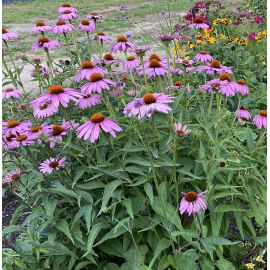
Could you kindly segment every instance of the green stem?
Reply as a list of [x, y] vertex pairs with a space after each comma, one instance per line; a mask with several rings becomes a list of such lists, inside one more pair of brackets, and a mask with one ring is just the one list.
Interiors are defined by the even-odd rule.
[[[237, 117], [237, 113], [235, 113], [235, 116], [232, 124], [230, 128], [230, 132], [229, 130], [227, 138], [228, 137], [229, 137], [231, 133], [233, 127], [236, 119]], [[238, 110], [239, 109], [242, 96], [240, 95], [238, 104], [237, 109]]]
[[143, 57], [143, 55], [140, 55], [140, 59], [143, 73], [145, 83], [146, 87], [147, 93], [149, 93], [148, 85], [146, 76], [145, 71]]
[[157, 75], [157, 80], [159, 85], [160, 91], [161, 93], [165, 92], [162, 90], [164, 90], [162, 84], [161, 78], [160, 75]]
[[211, 93], [211, 97], [208, 110], [208, 116], [209, 116], [211, 111], [213, 99], [214, 93]]
[[220, 121], [219, 117], [220, 115], [220, 98], [221, 98], [219, 93], [216, 93], [217, 105], [217, 120], [216, 135], [214, 147], [215, 146], [216, 148], [218, 135], [219, 134], [220, 124], [221, 124]]
[[[17, 83], [16, 82], [11, 74], [11, 73], [7, 66], [6, 62], [4, 58], [4, 56], [2, 53], [2, 62], [11, 80], [15, 88], [16, 86], [17, 88]], [[26, 94], [25, 91], [24, 94]]]
[[70, 55], [71, 61], [73, 65], [75, 71], [76, 71], [76, 67], [74, 61], [73, 56], [71, 52], [68, 39], [66, 33], [63, 33], [65, 38], [68, 50]]
[[170, 94], [172, 94], [172, 79], [170, 75], [170, 66], [169, 57], [170, 59], [169, 45], [168, 40], [165, 44], [166, 53], [167, 61], [168, 72], [168, 76], [169, 90]]
[[203, 231], [202, 227], [198, 213], [195, 213], [195, 214], [197, 218], [197, 220], [199, 224], [201, 232], [201, 238], [203, 238]]
[[56, 79], [61, 86], [61, 83], [54, 70], [51, 58], [49, 52], [47, 48], [44, 48], [45, 51], [47, 55], [49, 63], [51, 67], [53, 73]]
[[18, 107], [14, 98], [13, 96], [12, 99], [14, 105], [22, 119], [23, 119], [23, 116], [20, 111]]
[[[75, 47], [77, 52], [78, 58], [78, 63], [80, 67], [82, 61], [81, 60], [80, 52], [78, 47], [75, 35], [75, 31], [71, 31], [72, 37], [74, 41]], [[69, 21], [71, 25], [71, 20], [69, 20]]]
[[86, 34], [87, 32], [88, 42], [89, 56], [90, 61], [89, 59], [90, 62], [91, 60], [91, 43], [89, 33], [87, 30]]

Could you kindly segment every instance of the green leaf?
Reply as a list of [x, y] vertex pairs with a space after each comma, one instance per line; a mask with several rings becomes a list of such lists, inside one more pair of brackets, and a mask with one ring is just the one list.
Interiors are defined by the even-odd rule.
[[56, 223], [55, 227], [59, 230], [63, 232], [71, 241], [74, 245], [74, 241], [71, 235], [69, 228], [69, 226], [66, 220], [62, 219], [61, 219]]
[[152, 205], [153, 202], [153, 190], [152, 185], [148, 182], [144, 184], [144, 189], [151, 202]]
[[201, 262], [202, 270], [215, 270], [215, 268], [214, 263], [210, 260], [206, 258], [205, 257], [202, 263]]
[[204, 159], [206, 160], [202, 163], [201, 164], [205, 173], [207, 173], [207, 166], [206, 155], [204, 146], [201, 140], [200, 142], [199, 155], [199, 159]]
[[76, 169], [76, 175], [74, 176], [74, 180], [72, 184], [72, 189], [76, 183], [84, 173], [85, 173], [86, 169], [85, 167], [79, 167], [77, 168]]
[[247, 126], [247, 143], [250, 153], [253, 149], [253, 140], [249, 126]]
[[22, 232], [26, 232], [27, 230], [21, 226], [17, 225], [12, 225], [5, 227], [2, 232], [3, 237], [5, 234], [19, 231]]
[[89, 253], [91, 252], [93, 245], [94, 242], [98, 234], [102, 228], [102, 223], [98, 223], [94, 225], [90, 231], [88, 238], [87, 247], [87, 252], [82, 256], [84, 257]]
[[203, 245], [205, 249], [209, 254], [213, 262], [213, 250], [215, 250], [217, 249], [213, 246], [208, 238], [201, 238], [200, 240]]
[[135, 166], [130, 166], [125, 168], [127, 172], [134, 173], [142, 175], [144, 175], [144, 172], [137, 167]]
[[45, 208], [46, 214], [51, 224], [53, 224], [53, 214], [57, 205], [57, 200], [55, 199], [51, 199], [53, 200], [50, 200], [46, 203]]
[[223, 259], [219, 260], [214, 264], [221, 270], [235, 270], [235, 268], [233, 264], [227, 260]]
[[181, 99], [185, 92], [183, 89], [182, 92], [181, 90], [178, 96], [175, 100], [173, 104], [172, 112], [176, 112], [175, 111]]
[[120, 180], [115, 180], [111, 182], [106, 185], [103, 196], [101, 209], [100, 210], [98, 214], [98, 215], [105, 209], [108, 202], [114, 191], [118, 186], [122, 184], [122, 181]]
[[223, 238], [219, 236], [211, 236], [207, 238], [211, 244], [220, 245], [232, 245], [240, 243], [238, 242], [240, 241], [235, 242], [231, 242], [230, 240]]
[[262, 236], [260, 237], [256, 239], [255, 238], [256, 245], [260, 245], [263, 246], [263, 245], [267, 240], [267, 236]]
[[14, 262], [17, 266], [22, 268], [23, 269], [27, 269], [27, 266], [19, 259], [15, 258]]
[[178, 169], [177, 171], [184, 174], [185, 175], [187, 175], [193, 178], [198, 179], [202, 179], [202, 177], [199, 177], [193, 174], [187, 170], [183, 169]]
[[76, 255], [63, 245], [57, 242], [53, 241], [46, 241], [41, 244], [41, 248], [42, 248], [48, 251], [48, 253], [46, 253], [46, 256], [50, 256], [67, 255], [76, 257]]
[[105, 244], [99, 246], [99, 247], [104, 253], [115, 256], [122, 257], [124, 256], [123, 252], [123, 248], [121, 242], [117, 239], [108, 239]]
[[244, 211], [244, 209], [242, 208], [227, 204], [219, 204], [214, 210], [214, 212], [223, 212], [238, 211]]
[[[240, 232], [242, 239], [243, 240], [244, 240], [243, 223], [243, 212], [241, 211], [237, 211], [234, 213], [236, 224]], [[232, 202], [232, 204], [234, 207], [241, 208], [242, 206], [241, 202], [238, 199], [234, 199]]]
[[91, 223], [92, 206], [92, 205], [93, 204], [89, 204], [85, 206], [81, 209], [83, 209], [83, 213], [85, 218], [86, 223], [88, 232], [86, 233], [88, 234], [90, 229]]
[[86, 184], [80, 185], [76, 185], [77, 188], [81, 188], [87, 190], [91, 190], [100, 188], [104, 188], [105, 186], [98, 181], [91, 181], [91, 182]]
[[90, 264], [89, 261], [84, 261], [86, 262], [82, 262], [77, 265], [75, 269], [75, 270], [79, 270], [86, 266]]
[[154, 253], [155, 254], [159, 254], [162, 250], [166, 249], [171, 245], [171, 241], [168, 239], [165, 238], [161, 239], [158, 243], [157, 247]]
[[127, 208], [128, 213], [132, 219], [134, 219], [133, 215], [132, 204], [131, 199], [129, 198], [125, 200], [121, 203]]
[[220, 231], [222, 220], [224, 213], [225, 212], [220, 212], [214, 213], [216, 212], [211, 212], [210, 217], [211, 226], [212, 230], [212, 234], [215, 236], [218, 236]]
[[36, 262], [36, 258], [33, 253], [32, 244], [28, 243], [24, 241], [16, 241], [14, 245], [14, 247], [24, 262], [29, 263], [34, 263]]
[[108, 263], [104, 268], [104, 270], [120, 270], [120, 267], [117, 265], [113, 263]]
[[230, 196], [236, 195], [240, 195], [245, 196], [243, 193], [239, 192], [227, 191], [223, 191], [225, 192], [221, 192], [214, 194], [216, 195], [211, 196], [211, 199], [215, 200], [214, 199], [225, 197], [228, 196], [232, 195]]

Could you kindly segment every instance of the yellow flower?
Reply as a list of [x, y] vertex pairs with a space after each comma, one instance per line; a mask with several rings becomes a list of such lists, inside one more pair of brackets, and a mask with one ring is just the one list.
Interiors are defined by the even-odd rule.
[[201, 40], [197, 40], [196, 43], [197, 45], [198, 43], [198, 45], [202, 43], [202, 41]]
[[220, 39], [225, 39], [225, 36], [222, 34], [220, 34]]
[[172, 48], [172, 52], [174, 52], [175, 54], [176, 50], [175, 48], [176, 47]]
[[259, 43], [261, 43], [261, 40], [256, 41]]
[[263, 61], [262, 65], [263, 63], [264, 67], [266, 65], [266, 61]]
[[249, 263], [245, 265], [248, 267], [246, 268], [250, 269], [254, 269], [255, 264]]
[[214, 44], [216, 41], [216, 39], [212, 37], [211, 36], [208, 40], [209, 43]]
[[172, 58], [175, 59], [177, 58], [177, 55], [172, 55]]
[[257, 258], [256, 256], [256, 261], [263, 263], [265, 263], [262, 259], [262, 257], [258, 256]]

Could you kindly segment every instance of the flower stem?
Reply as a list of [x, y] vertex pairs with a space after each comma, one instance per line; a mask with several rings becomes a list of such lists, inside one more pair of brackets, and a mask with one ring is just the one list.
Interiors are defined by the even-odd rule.
[[172, 79], [170, 75], [170, 65], [169, 61], [170, 55], [169, 48], [169, 44], [167, 41], [165, 44], [166, 53], [167, 61], [168, 72], [168, 76], [169, 90], [170, 94], [172, 94]]
[[214, 93], [211, 93], [211, 97], [208, 110], [208, 116], [209, 116], [211, 111], [213, 99]]
[[16, 101], [15, 101], [14, 97], [11, 97], [14, 105], [22, 119], [23, 119], [23, 116], [18, 108]]
[[8, 68], [4, 58], [4, 56], [2, 53], [2, 62], [11, 80], [15, 88], [16, 86], [17, 88], [17, 83], [16, 82], [11, 74], [10, 70]]
[[73, 56], [71, 52], [68, 39], [66, 33], [63, 33], [66, 41], [67, 46], [71, 59], [72, 65], [73, 63], [74, 70], [76, 70], [76, 67], [74, 61]]
[[201, 232], [201, 238], [203, 238], [203, 231], [202, 227], [198, 213], [195, 213], [195, 214], [197, 218], [197, 220], [199, 224]]
[[140, 55], [141, 64], [144, 78], [145, 83], [146, 87], [147, 93], [149, 93], [148, 85], [146, 76], [145, 71], [143, 57], [143, 55]]
[[47, 48], [44, 48], [44, 49], [46, 53], [48, 58], [49, 64], [51, 67], [53, 73], [55, 77], [59, 84], [61, 84], [61, 83], [54, 70], [51, 58], [49, 52]]
[[219, 134], [220, 124], [221, 124], [219, 120], [221, 119], [219, 119], [220, 113], [220, 99], [221, 97], [219, 93], [216, 93], [217, 105], [217, 120], [216, 135], [214, 147], [215, 146], [216, 148], [218, 135]]
[[164, 92], [163, 89], [162, 83], [160, 75], [157, 75], [157, 79], [159, 86], [161, 94], [162, 93]]
[[90, 61], [89, 59], [90, 62], [91, 60], [91, 43], [89, 33], [87, 30], [86, 34], [87, 32], [88, 42], [89, 56]]

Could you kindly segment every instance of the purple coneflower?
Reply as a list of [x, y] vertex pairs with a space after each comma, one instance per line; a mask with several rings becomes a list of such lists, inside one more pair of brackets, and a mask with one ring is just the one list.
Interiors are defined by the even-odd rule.
[[247, 120], [251, 119], [251, 115], [250, 114], [247, 110], [247, 107], [245, 106], [240, 106], [239, 108], [235, 113], [238, 117], [239, 118], [246, 118]]
[[119, 52], [125, 51], [130, 48], [136, 49], [136, 45], [131, 42], [129, 42], [127, 38], [124, 36], [119, 36], [117, 39], [117, 43], [114, 44], [110, 46], [109, 51], [109, 52], [113, 52], [116, 53], [119, 49]]
[[44, 134], [48, 134], [51, 130], [51, 128], [45, 123], [39, 126], [35, 126], [31, 127], [29, 131], [29, 135], [35, 134], [34, 135], [36, 136], [38, 132], [42, 131], [43, 133]]
[[85, 109], [94, 105], [100, 104], [101, 102], [101, 96], [98, 94], [86, 94], [88, 95], [84, 95], [81, 99], [80, 97], [75, 104], [76, 105], [80, 105], [78, 106], [82, 109]]
[[127, 61], [123, 63], [123, 69], [129, 71], [129, 70], [137, 68], [140, 64], [140, 60], [134, 57], [134, 56], [131, 56], [127, 57], [126, 61], [127, 59]]
[[128, 50], [129, 52], [134, 53], [139, 56], [144, 55], [146, 51], [148, 51], [152, 48], [149, 46], [144, 46], [146, 47], [137, 48], [139, 47], [133, 48], [129, 48]]
[[62, 6], [63, 7], [60, 7], [57, 11], [57, 13], [61, 14], [62, 13], [67, 10], [72, 12], [73, 13], [77, 13], [77, 10], [75, 8], [71, 7], [71, 5], [67, 3], [63, 3]]
[[35, 24], [37, 25], [31, 29], [30, 32], [31, 33], [38, 33], [47, 31], [51, 31], [51, 26], [46, 26], [44, 22], [39, 21]]
[[92, 19], [97, 20], [98, 18], [98, 20], [103, 18], [103, 16], [99, 14], [95, 13], [92, 13], [86, 16], [88, 17], [85, 18], [89, 19]]
[[42, 47], [47, 49], [51, 49], [55, 47], [61, 47], [61, 44], [56, 40], [51, 40], [51, 41], [47, 38], [45, 37], [43, 37], [38, 39], [38, 42], [34, 43], [32, 46], [31, 51], [35, 52], [38, 48], [42, 48]]
[[160, 40], [164, 42], [172, 41], [173, 40], [179, 38], [179, 34], [176, 32], [172, 34], [171, 33], [167, 34], [155, 34], [154, 36], [155, 38]]
[[77, 13], [74, 13], [69, 10], [65, 10], [59, 17], [59, 20], [62, 21], [68, 21], [73, 19], [77, 19], [78, 17]]
[[[112, 40], [111, 37], [107, 36], [102, 32], [98, 32], [98, 37], [100, 41], [108, 41]], [[96, 40], [96, 37], [92, 37], [91, 40]]]
[[27, 133], [21, 134], [15, 138], [12, 139], [14, 142], [17, 148], [18, 147], [21, 145], [25, 146], [33, 144], [36, 139], [36, 135], [34, 134], [30, 134], [29, 132], [25, 132]]
[[209, 29], [209, 25], [208, 25], [205, 23], [204, 22], [202, 18], [198, 17], [194, 19], [193, 23], [189, 25], [189, 28], [197, 27], [195, 28], [199, 29], [197, 28], [205, 29]]
[[242, 96], [250, 94], [249, 93], [249, 89], [244, 80], [238, 80], [237, 85], [238, 83], [238, 88], [236, 89], [236, 93], [238, 93], [239, 92]]
[[138, 96], [137, 95], [141, 92], [138, 90], [129, 90], [125, 93], [128, 95], [132, 97]]
[[191, 130], [187, 129], [187, 125], [184, 125], [182, 129], [182, 124], [180, 123], [176, 124], [175, 122], [174, 126], [174, 130], [175, 134], [179, 137], [181, 137], [185, 136], [191, 132]]
[[180, 203], [180, 209], [179, 207], [180, 213], [181, 214], [183, 214], [186, 210], [190, 216], [193, 213], [198, 213], [201, 207], [203, 210], [207, 209], [205, 198], [202, 194], [206, 193], [209, 190], [207, 190], [203, 192], [199, 194], [198, 194], [192, 191], [186, 193], [182, 192], [180, 193], [185, 194]]
[[18, 167], [18, 169], [14, 170], [9, 173], [5, 175], [4, 180], [6, 183], [10, 183], [19, 179], [21, 175], [21, 171]]
[[[168, 70], [165, 64], [163, 64], [157, 60], [156, 59], [152, 59], [149, 64], [145, 64], [145, 74], [149, 76], [150, 77], [154, 77], [158, 75], [164, 75], [168, 73]], [[138, 74], [140, 75], [143, 74], [142, 70], [138, 70]]]
[[56, 25], [52, 26], [52, 31], [56, 34], [60, 34], [65, 33], [66, 35], [69, 31], [73, 31], [74, 30], [74, 26], [71, 24], [69, 24], [64, 21], [61, 21], [61, 20], [57, 22], [56, 21]]
[[101, 74], [103, 76], [108, 73], [100, 67], [96, 66], [91, 62], [90, 61], [86, 61], [81, 64], [82, 69], [77, 72], [75, 76], [75, 81], [78, 82], [81, 80], [85, 79], [83, 78], [89, 79], [89, 78], [92, 74], [97, 73]]
[[[112, 54], [108, 53], [104, 55], [102, 60], [101, 61], [102, 63], [106, 65], [111, 63], [118, 62], [123, 62], [123, 60], [116, 58], [113, 57]], [[96, 60], [93, 61], [94, 64], [100, 64], [100, 59], [99, 59], [94, 56], [92, 57]]]
[[19, 122], [15, 120], [13, 120], [9, 122], [2, 122], [2, 134], [6, 134], [4, 135], [8, 136], [10, 132], [11, 133], [16, 134], [16, 132], [20, 133], [26, 130], [28, 130], [28, 127], [32, 125], [30, 121], [28, 120], [24, 120], [26, 121]]
[[66, 162], [65, 163], [66, 158], [67, 157], [65, 157], [58, 161], [58, 158], [54, 158], [50, 157], [50, 159], [48, 159], [42, 162], [40, 165], [39, 169], [41, 173], [46, 173], [46, 172], [50, 174], [54, 169], [59, 170], [60, 167], [64, 167]]
[[219, 80], [222, 81], [227, 81], [228, 85], [225, 86], [226, 89], [222, 89], [222, 94], [226, 94], [227, 96], [231, 95], [234, 96], [236, 92], [236, 91], [238, 88], [238, 84], [232, 81], [231, 76], [229, 74], [225, 73], [221, 73], [219, 76]]
[[[226, 81], [221, 81], [218, 79], [213, 79], [215, 80], [208, 81], [205, 85], [202, 85], [201, 84], [200, 89], [204, 90], [208, 90], [211, 93], [216, 93], [216, 92], [220, 93], [222, 92], [224, 94], [226, 90], [226, 87], [228, 87], [228, 82]], [[233, 89], [232, 88], [230, 92], [234, 93]]]
[[19, 98], [20, 95], [23, 95], [23, 92], [19, 90], [12, 88], [7, 88], [6, 90], [2, 92], [2, 98], [10, 99], [8, 98], [12, 97], [15, 98]]
[[206, 52], [208, 51], [203, 50], [201, 51], [200, 52], [200, 53], [195, 56], [194, 59], [198, 60], [196, 61], [201, 61], [201, 62], [205, 63], [209, 61], [209, 62], [213, 61], [213, 58]]
[[2, 139], [2, 146], [6, 149], [11, 148], [9, 149], [16, 147], [16, 141], [15, 143], [12, 139], [17, 137], [18, 136], [11, 133], [7, 136], [4, 136]]
[[199, 72], [206, 70], [206, 74], [214, 76], [216, 70], [217, 74], [220, 74], [224, 72], [231, 73], [233, 73], [231, 69], [232, 69], [232, 67], [222, 66], [218, 60], [214, 60], [210, 63], [206, 63], [206, 66], [199, 66], [197, 70]]
[[79, 29], [80, 29], [87, 32], [93, 32], [95, 29], [95, 25], [93, 21], [83, 20], [79, 25]]
[[48, 103], [43, 104], [45, 105], [38, 106], [34, 106], [33, 109], [33, 115], [38, 119], [51, 116], [58, 111], [58, 108], [55, 108], [52, 104]]
[[43, 105], [47, 102], [52, 101], [52, 105], [56, 108], [58, 108], [60, 103], [63, 107], [67, 107], [67, 103], [71, 100], [76, 101], [78, 100], [74, 97], [81, 97], [82, 95], [77, 90], [70, 88], [65, 88], [65, 90], [62, 86], [58, 85], [55, 85], [48, 88], [47, 93], [42, 94], [35, 100], [31, 102], [30, 101], [31, 105], [30, 107], [34, 107], [38, 106]]
[[91, 94], [92, 91], [96, 91], [99, 93], [103, 92], [102, 91], [102, 89], [106, 89], [109, 90], [109, 85], [107, 84], [110, 84], [114, 86], [116, 86], [116, 83], [110, 79], [104, 78], [103, 77], [101, 74], [97, 73], [93, 73], [90, 77], [90, 82], [83, 85], [81, 91], [84, 94]]
[[109, 93], [111, 94], [111, 95], [115, 97], [117, 97], [123, 95], [123, 87], [119, 87]]
[[256, 116], [254, 118], [252, 122], [260, 129], [262, 128], [262, 125], [266, 130], [267, 128], [267, 110], [261, 110], [259, 114]]
[[17, 34], [13, 32], [8, 32], [7, 29], [6, 30], [3, 26], [2, 28], [2, 38], [4, 41], [8, 41], [9, 39], [18, 38], [19, 38], [18, 34]]
[[105, 117], [104, 115], [100, 113], [95, 113], [97, 114], [92, 115], [90, 121], [77, 128], [78, 133], [77, 137], [81, 139], [84, 135], [84, 140], [87, 140], [91, 135], [91, 143], [93, 143], [98, 139], [99, 133], [99, 127], [101, 127], [102, 128], [104, 132], [109, 133], [114, 137], [116, 137], [114, 130], [121, 132], [122, 130], [116, 122], [110, 119]]
[[[179, 89], [179, 90], [183, 88], [183, 85], [181, 81], [176, 81], [172, 87], [175, 88]], [[170, 86], [169, 86], [164, 89], [167, 91], [170, 89]]]
[[[72, 129], [72, 127], [68, 121], [67, 123], [65, 119], [63, 119], [63, 122], [61, 126], [59, 125], [50, 125], [50, 131], [46, 134], [48, 134], [48, 140], [49, 138], [51, 140], [50, 144], [50, 148], [53, 148], [57, 142], [57, 140], [63, 141], [62, 140], [62, 136], [68, 135], [67, 134], [66, 130]], [[75, 123], [72, 119], [71, 122], [74, 128], [78, 127], [80, 125], [77, 123]]]
[[193, 64], [195, 62], [193, 60], [189, 60], [186, 58], [184, 59], [178, 59], [174, 62], [181, 64], [185, 66], [189, 66]]

